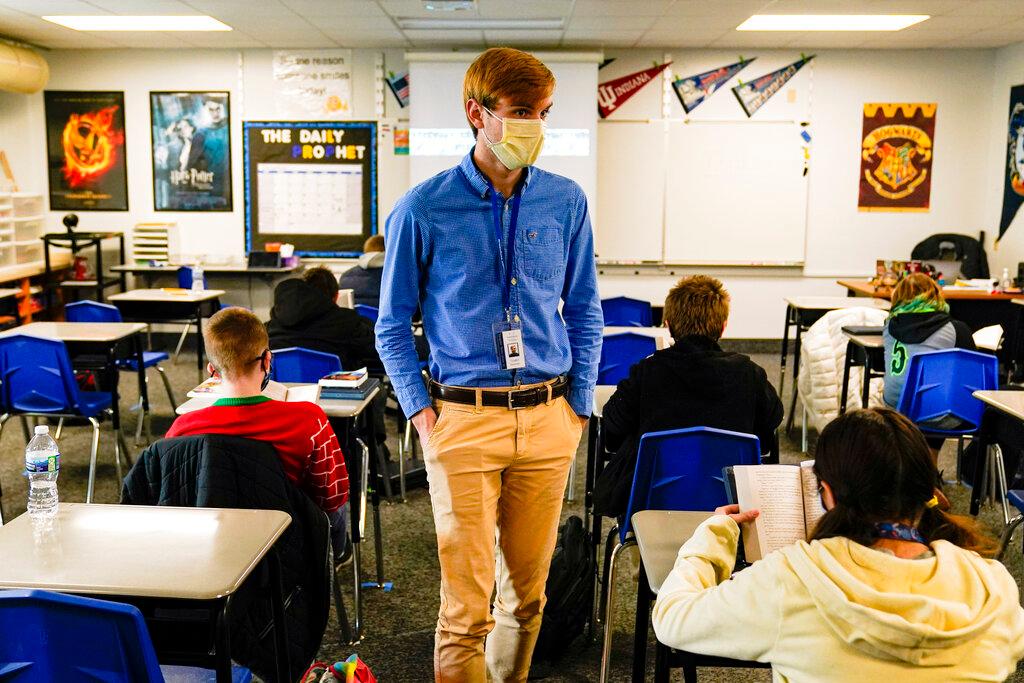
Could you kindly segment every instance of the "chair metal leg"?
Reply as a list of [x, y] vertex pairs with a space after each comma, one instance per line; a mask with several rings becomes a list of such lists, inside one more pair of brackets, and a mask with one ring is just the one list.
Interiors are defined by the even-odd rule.
[[172, 412], [176, 411], [177, 405], [174, 396], [173, 389], [164, 369], [159, 365], [155, 366], [155, 367], [159, 374], [163, 383], [170, 403], [172, 408]]
[[143, 410], [140, 405], [140, 410], [138, 415], [138, 419], [134, 436], [134, 442], [137, 447], [142, 444], [142, 432], [148, 416], [147, 411]]
[[1024, 522], [1024, 515], [1018, 514], [1005, 527], [1000, 540], [999, 548], [996, 559], [1001, 561], [1003, 556], [1015, 530]]
[[806, 453], [808, 449], [808, 433], [807, 426], [808, 416], [806, 406], [802, 404], [801, 438], [801, 452]]
[[1007, 498], [1008, 488], [1005, 467], [1005, 463], [1001, 449], [997, 443], [990, 447], [993, 453], [993, 458], [994, 468], [993, 477], [995, 481], [995, 492], [998, 501], [1002, 508], [1003, 514], [1004, 524], [1009, 524], [1011, 518], [1010, 513], [1009, 504]]
[[114, 452], [115, 466], [118, 485], [119, 489], [123, 480], [123, 476], [121, 464], [121, 454], [123, 446], [123, 437], [120, 429], [116, 429], [114, 436]]
[[180, 353], [184, 343], [190, 330], [191, 324], [187, 324], [184, 328], [176, 346], [173, 356], [172, 361], [175, 364], [177, 364]]
[[[9, 413], [4, 413], [0, 418], [0, 439], [2, 439], [3, 428], [8, 420], [11, 416]], [[3, 496], [2, 487], [0, 487], [0, 527], [3, 527], [4, 521], [2, 499]]]
[[964, 448], [964, 438], [961, 434], [957, 440], [956, 472], [956, 484], [959, 486], [962, 482], [962, 460]]
[[617, 544], [612, 551], [607, 572], [609, 578], [608, 583], [608, 589], [605, 607], [604, 631], [601, 662], [600, 683], [608, 683], [613, 633], [613, 614], [615, 590], [616, 567], [618, 558], [623, 549], [635, 544], [634, 539], [627, 539], [625, 543]]
[[88, 420], [92, 426], [93, 432], [90, 455], [90, 461], [88, 478], [86, 504], [92, 503], [96, 470], [100, 430], [99, 422], [94, 417], [89, 417]]
[[64, 423], [64, 419], [62, 416], [58, 421], [57, 427], [55, 431], [54, 438], [56, 440], [60, 440]]
[[597, 620], [597, 624], [603, 624], [606, 619], [606, 614], [604, 611], [604, 605], [607, 599], [608, 587], [608, 577], [612, 554], [616, 541], [619, 527], [616, 523], [608, 532], [605, 543], [604, 562], [602, 569], [599, 602], [600, 607]]
[[565, 500], [568, 502], [575, 502], [576, 497], [575, 496], [574, 482], [576, 477], [576, 470], [577, 462], [575, 456], [570, 467], [566, 487]]
[[26, 445], [31, 440], [32, 436], [32, 431], [29, 427], [27, 416], [21, 415], [19, 419], [21, 425], [24, 438]]

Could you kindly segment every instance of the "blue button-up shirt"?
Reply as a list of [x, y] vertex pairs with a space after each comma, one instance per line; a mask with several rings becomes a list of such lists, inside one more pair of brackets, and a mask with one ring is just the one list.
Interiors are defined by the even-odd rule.
[[[591, 412], [604, 324], [597, 286], [592, 233], [585, 195], [576, 182], [534, 167], [525, 168], [517, 225], [514, 261], [510, 274], [512, 316], [517, 316], [522, 328], [526, 367], [515, 372], [502, 369], [498, 362], [492, 325], [505, 320], [502, 299], [501, 267], [489, 183], [477, 168], [470, 152], [460, 164], [418, 185], [401, 198], [387, 220], [385, 258], [379, 315], [376, 327], [377, 349], [407, 417], [431, 405], [420, 371], [411, 328], [411, 317], [421, 307], [425, 333], [431, 349], [430, 371], [433, 379], [445, 385], [497, 387], [542, 382], [566, 373], [571, 381], [568, 400], [575, 413], [587, 417]], [[507, 243], [511, 202], [502, 198], [503, 245]]]

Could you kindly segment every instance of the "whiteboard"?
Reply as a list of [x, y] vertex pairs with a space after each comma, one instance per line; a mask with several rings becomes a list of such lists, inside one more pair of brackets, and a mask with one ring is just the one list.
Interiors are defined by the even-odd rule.
[[807, 208], [807, 176], [803, 175], [804, 161], [800, 128], [795, 122], [650, 120], [642, 121], [601, 122], [598, 127], [599, 170], [598, 185], [601, 200], [597, 217], [597, 245], [599, 262], [656, 261], [675, 264], [754, 265], [803, 264]]

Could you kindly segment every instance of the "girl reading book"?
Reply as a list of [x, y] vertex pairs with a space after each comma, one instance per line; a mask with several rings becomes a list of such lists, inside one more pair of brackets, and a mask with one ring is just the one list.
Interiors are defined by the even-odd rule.
[[948, 514], [937, 503], [938, 473], [922, 433], [902, 415], [886, 408], [848, 412], [828, 425], [819, 437], [814, 468], [825, 512], [809, 538], [775, 551], [733, 576], [740, 524], [753, 523], [759, 511], [730, 506], [719, 508], [681, 548], [673, 570], [662, 585], [652, 617], [658, 639], [670, 647], [691, 652], [772, 663], [775, 681], [1005, 681], [1024, 653], [1024, 615], [1014, 580], [1002, 564], [986, 557], [996, 546], [972, 520]]

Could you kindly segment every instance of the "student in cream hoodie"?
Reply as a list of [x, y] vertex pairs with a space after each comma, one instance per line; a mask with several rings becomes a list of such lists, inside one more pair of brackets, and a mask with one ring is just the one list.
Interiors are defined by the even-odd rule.
[[757, 511], [740, 512], [735, 505], [718, 509], [681, 548], [673, 570], [662, 586], [652, 615], [659, 641], [679, 650], [771, 663], [776, 681], [802, 682], [1005, 681], [1024, 654], [1024, 616], [1015, 582], [1001, 562], [985, 558], [996, 546], [970, 519], [949, 515], [936, 502], [938, 474], [923, 436], [906, 418], [889, 409], [853, 410], [829, 424], [818, 439], [815, 468], [825, 512], [809, 543], [801, 542], [775, 552], [733, 575], [739, 526], [757, 517]]

